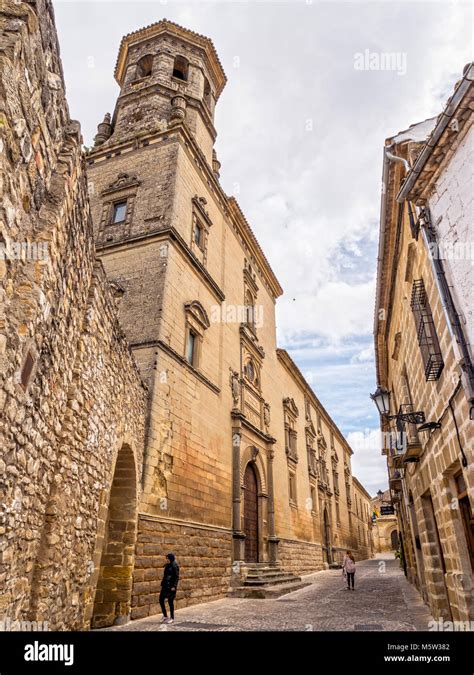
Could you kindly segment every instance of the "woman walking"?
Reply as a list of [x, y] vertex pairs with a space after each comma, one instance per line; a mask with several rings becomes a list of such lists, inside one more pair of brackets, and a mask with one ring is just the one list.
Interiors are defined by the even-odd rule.
[[343, 563], [343, 570], [346, 576], [347, 582], [347, 590], [354, 590], [354, 580], [356, 568], [355, 559], [352, 553], [348, 549], [344, 558]]
[[[174, 623], [174, 601], [176, 594], [179, 577], [179, 567], [175, 559], [175, 555], [172, 553], [168, 553], [166, 557], [168, 562], [164, 565], [164, 570], [163, 579], [161, 583], [161, 590], [159, 598], [159, 602], [163, 613], [162, 623]], [[167, 616], [167, 611], [165, 603], [165, 600], [168, 600], [170, 613], [170, 617]]]

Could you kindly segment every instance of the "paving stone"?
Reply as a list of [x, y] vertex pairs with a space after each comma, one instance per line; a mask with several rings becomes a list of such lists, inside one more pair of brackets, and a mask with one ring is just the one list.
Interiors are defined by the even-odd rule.
[[339, 570], [327, 570], [302, 577], [310, 585], [281, 598], [262, 600], [228, 598], [194, 606], [176, 610], [176, 622], [171, 625], [159, 624], [160, 616], [151, 617], [107, 630], [146, 631], [197, 631], [201, 630], [224, 631], [405, 631], [428, 630], [428, 622], [433, 619], [417, 592], [409, 583], [400, 569], [398, 561], [393, 559], [387, 553], [385, 571], [381, 572], [378, 564], [381, 558], [364, 561], [357, 564], [355, 591], [347, 591]]

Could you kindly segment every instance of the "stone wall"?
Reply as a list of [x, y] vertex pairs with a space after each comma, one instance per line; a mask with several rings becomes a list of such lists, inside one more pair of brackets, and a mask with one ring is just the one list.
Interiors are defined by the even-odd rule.
[[472, 215], [474, 207], [472, 189], [472, 172], [474, 148], [474, 128], [472, 125], [453, 153], [449, 162], [438, 178], [429, 199], [432, 221], [438, 231], [441, 256], [452, 290], [456, 307], [461, 314], [467, 340], [471, 347], [471, 354], [474, 347], [474, 271], [473, 263], [474, 245], [472, 238]]
[[161, 520], [157, 517], [141, 514], [139, 520], [139, 529], [137, 541], [132, 604], [132, 619], [160, 613], [160, 609], [158, 601], [166, 553], [171, 552], [175, 553], [180, 569], [180, 579], [176, 598], [177, 606], [183, 607], [224, 597], [229, 589], [231, 573], [232, 532], [219, 527], [219, 529], [190, 523]]
[[297, 575], [306, 574], [320, 570], [324, 568], [321, 544], [314, 542], [307, 542], [295, 540], [281, 539], [278, 548], [279, 561], [284, 569]]
[[[7, 253], [0, 261], [0, 504], [0, 616], [15, 620], [29, 619], [47, 621], [52, 629], [84, 628], [89, 625], [104, 543], [108, 538], [108, 503], [117, 458], [126, 446], [134, 457], [134, 476], [130, 489], [135, 491], [135, 513], [142, 459], [146, 393], [116, 318], [114, 301], [100, 263], [96, 263], [79, 124], [69, 119], [52, 8], [47, 0], [32, 2], [4, 2], [0, 13], [4, 30], [0, 70], [1, 161], [0, 180], [3, 188], [0, 231], [0, 243]], [[113, 608], [111, 614], [126, 614], [131, 600]], [[14, 253], [23, 245], [20, 256]]]
[[[462, 383], [457, 344], [449, 327], [430, 253], [422, 233], [415, 237], [411, 228], [407, 205], [403, 204], [402, 218], [398, 220], [398, 206], [392, 209], [390, 222], [386, 226], [386, 241], [399, 241], [396, 262], [390, 262], [391, 251], [385, 251], [380, 267], [389, 280], [392, 265], [396, 265], [396, 275], [387, 290], [391, 290], [390, 308], [385, 318], [388, 326], [384, 339], [387, 360], [385, 365], [379, 353], [380, 384], [392, 392], [393, 412], [401, 405], [413, 405], [415, 410], [423, 411], [427, 422], [439, 423], [439, 427], [427, 433], [405, 426], [407, 451], [415, 461], [400, 463], [401, 457], [394, 454], [387, 458], [403, 542], [408, 578], [415, 582], [434, 617], [457, 621], [473, 620], [472, 600], [473, 588], [471, 559], [458, 496], [464, 493], [472, 508], [474, 452], [470, 404]], [[411, 303], [415, 281], [423, 283], [432, 319], [433, 332], [437, 335], [442, 362], [438, 371], [427, 380], [426, 367], [418, 340], [417, 325]], [[453, 176], [444, 182], [443, 193], [437, 193], [433, 201], [432, 221], [436, 228], [448, 228], [450, 223], [459, 225], [458, 237], [464, 220], [459, 202], [468, 199], [462, 179]], [[402, 180], [401, 169], [399, 163], [393, 170], [393, 182], [388, 193], [394, 200]], [[465, 158], [459, 162], [453, 157], [450, 164], [460, 167], [464, 165], [467, 150], [461, 145], [458, 149]], [[457, 291], [462, 291], [463, 283], [454, 277]], [[462, 481], [465, 489], [460, 493], [459, 486]], [[461, 264], [456, 273], [463, 273]], [[398, 225], [401, 230], [396, 238]]]

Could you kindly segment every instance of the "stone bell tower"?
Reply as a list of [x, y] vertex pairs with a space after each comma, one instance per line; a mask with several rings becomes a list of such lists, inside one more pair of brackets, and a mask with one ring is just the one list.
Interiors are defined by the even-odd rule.
[[210, 166], [213, 160], [213, 147], [216, 136], [214, 125], [214, 112], [216, 103], [226, 83], [226, 78], [213, 44], [209, 39], [166, 20], [126, 35], [121, 42], [115, 70], [115, 78], [121, 88], [112, 119], [108, 113], [99, 127], [95, 140], [95, 147], [103, 144], [112, 145], [134, 138], [139, 138], [185, 120]]

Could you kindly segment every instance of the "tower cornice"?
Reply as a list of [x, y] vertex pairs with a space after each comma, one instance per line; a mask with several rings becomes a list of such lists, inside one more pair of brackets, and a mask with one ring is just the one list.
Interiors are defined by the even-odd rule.
[[207, 65], [212, 76], [216, 88], [215, 95], [217, 101], [227, 81], [227, 79], [213, 42], [208, 38], [195, 32], [180, 26], [173, 22], [164, 19], [155, 23], [126, 35], [122, 38], [116, 63], [114, 74], [116, 81], [122, 87], [128, 51], [131, 46], [162, 34], [167, 33], [175, 37], [191, 43], [198, 47], [204, 52]]

